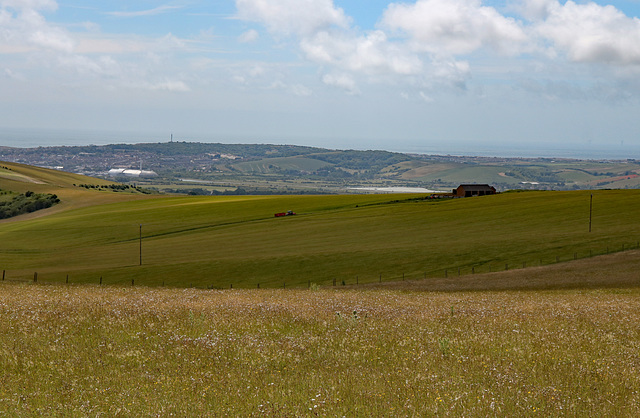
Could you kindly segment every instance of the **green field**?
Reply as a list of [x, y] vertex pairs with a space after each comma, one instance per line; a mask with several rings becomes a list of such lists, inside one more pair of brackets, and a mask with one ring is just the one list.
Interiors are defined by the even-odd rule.
[[[0, 189], [21, 192], [56, 193], [63, 201], [52, 208], [0, 221], [0, 268], [6, 276], [0, 287], [0, 416], [502, 416], [637, 416], [640, 412], [640, 309], [639, 190], [606, 190], [593, 192], [592, 232], [589, 228], [590, 192], [524, 192], [455, 200], [424, 200], [408, 195], [171, 197], [76, 187], [95, 180], [14, 164], [0, 173]], [[273, 218], [274, 212], [296, 210], [297, 216]], [[184, 288], [189, 286], [226, 288], [222, 290]]]
[[[637, 247], [640, 236], [640, 221], [636, 216], [640, 201], [640, 190], [605, 190], [593, 192], [592, 232], [588, 232], [590, 192], [523, 192], [476, 198], [435, 201], [415, 200], [415, 195], [251, 196], [232, 197], [148, 196], [90, 190], [71, 186], [73, 180], [49, 171], [16, 166], [14, 174], [28, 175], [41, 183], [21, 183], [22, 187], [56, 192], [63, 202], [36, 217], [18, 218], [0, 224], [0, 268], [9, 279], [29, 280], [38, 272], [38, 281], [54, 282], [85, 283], [125, 284], [188, 286], [225, 288], [232, 287], [273, 287], [342, 284], [424, 278], [429, 279], [546, 264]], [[274, 219], [273, 213], [294, 209], [298, 216]], [[8, 179], [1, 179], [0, 189], [11, 189]], [[139, 258], [142, 241], [142, 266]]]
[[635, 417], [640, 413], [639, 289], [443, 293], [396, 291], [359, 291], [256, 289], [222, 291], [133, 287], [2, 284], [0, 291], [0, 414], [11, 416], [266, 416], [278, 417], [355, 416], [574, 416]]
[[281, 158], [271, 158], [262, 160], [238, 163], [233, 166], [242, 171], [263, 173], [267, 173], [279, 172], [285, 170], [307, 171], [312, 172], [325, 167], [329, 167], [333, 165], [326, 162], [310, 158], [300, 157], [285, 157]]

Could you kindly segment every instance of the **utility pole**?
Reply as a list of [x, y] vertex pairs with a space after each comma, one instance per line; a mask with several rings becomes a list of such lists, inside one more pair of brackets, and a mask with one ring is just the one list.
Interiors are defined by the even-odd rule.
[[141, 267], [142, 263], [142, 224], [140, 224], [139, 227], [139, 264]]
[[591, 194], [590, 197], [590, 205], [589, 222], [589, 233], [591, 233], [592, 227], [592, 210], [593, 194]]

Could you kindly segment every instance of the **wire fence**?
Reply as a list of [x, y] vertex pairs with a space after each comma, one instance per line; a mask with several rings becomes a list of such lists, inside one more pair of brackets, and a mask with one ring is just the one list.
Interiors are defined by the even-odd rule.
[[[216, 280], [216, 283], [208, 285], [190, 283], [170, 284], [171, 287], [181, 288], [216, 289], [214, 290], [255, 288], [259, 289], [331, 287], [349, 286], [415, 280], [425, 280], [431, 278], [453, 278], [477, 274], [482, 274], [555, 264], [632, 250], [640, 249], [640, 240], [633, 243], [625, 243], [593, 249], [572, 252], [521, 261], [499, 262], [492, 260], [475, 263], [470, 263], [447, 267], [426, 269], [422, 272], [400, 273], [391, 274], [387, 273], [340, 276], [338, 275], [320, 280], [292, 281], [282, 280], [280, 285], [272, 280], [265, 283], [257, 281], [250, 285], [246, 283], [234, 283], [231, 279], [226, 286], [221, 285], [222, 280]], [[2, 270], [2, 282], [54, 284], [85, 284], [131, 286], [137, 286], [134, 278], [125, 281], [121, 279], [110, 281], [103, 275], [97, 276], [95, 281], [84, 279], [74, 282], [70, 274], [41, 276], [35, 271], [32, 276], [25, 277], [24, 270], [17, 272], [12, 276], [8, 270]], [[165, 286], [165, 281], [150, 280], [139, 280], [137, 284], [152, 287]]]

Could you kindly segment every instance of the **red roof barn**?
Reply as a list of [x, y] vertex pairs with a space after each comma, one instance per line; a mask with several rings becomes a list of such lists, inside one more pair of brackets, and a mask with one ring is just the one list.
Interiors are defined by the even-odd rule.
[[453, 194], [458, 197], [467, 197], [478, 196], [491, 195], [496, 194], [496, 189], [488, 184], [461, 184], [458, 188], [453, 190]]

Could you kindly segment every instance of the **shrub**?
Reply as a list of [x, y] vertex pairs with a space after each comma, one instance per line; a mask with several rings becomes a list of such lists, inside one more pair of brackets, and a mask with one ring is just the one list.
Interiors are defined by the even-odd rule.
[[39, 194], [29, 191], [15, 196], [11, 200], [0, 202], [0, 219], [4, 219], [23, 214], [32, 212], [50, 207], [60, 202], [60, 199], [54, 194]]

